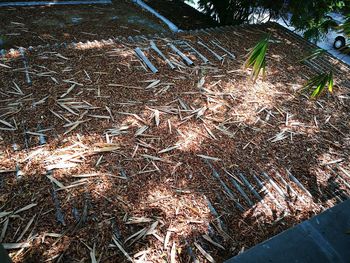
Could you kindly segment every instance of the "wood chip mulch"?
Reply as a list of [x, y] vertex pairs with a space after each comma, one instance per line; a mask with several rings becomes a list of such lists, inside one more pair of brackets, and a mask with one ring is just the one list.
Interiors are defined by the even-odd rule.
[[11, 7], [2, 7], [0, 10], [0, 16], [5, 19], [0, 19], [0, 49], [7, 49], [19, 47], [24, 47], [76, 41], [75, 42], [96, 40], [112, 38], [116, 36], [122, 36], [143, 35], [169, 32], [166, 26], [157, 18], [142, 9], [131, 1], [127, 0], [113, 0], [112, 4], [104, 5], [80, 5], [58, 6]]
[[[299, 62], [310, 49], [275, 29], [266, 27], [249, 33], [243, 30], [179, 36], [194, 46], [210, 60], [212, 64], [201, 64], [200, 59], [184, 51], [196, 64], [189, 68], [166, 45], [166, 39], [155, 39], [157, 44], [176, 66], [175, 70], [168, 69], [167, 64], [151, 50], [144, 51], [160, 71], [156, 74], [150, 73], [135, 55], [133, 47], [146, 47], [149, 43], [122, 42], [98, 47], [90, 45], [48, 50], [42, 49], [25, 54], [29, 72], [26, 77], [23, 57], [17, 53], [0, 60], [0, 240], [8, 250], [14, 262], [142, 262], [186, 262], [197, 259], [201, 262], [221, 262], [317, 214], [343, 200], [350, 194], [349, 150], [350, 143], [349, 90], [341, 84], [344, 79], [342, 74], [336, 74], [334, 94], [313, 101], [298, 92], [308, 76], [315, 75], [315, 70]], [[268, 55], [268, 75], [254, 83], [249, 79], [250, 71], [241, 69], [247, 52], [263, 35], [262, 30], [272, 30], [276, 42], [271, 44]], [[237, 57], [231, 60], [221, 49], [211, 47], [225, 59], [221, 63], [208, 51], [195, 42], [199, 40], [207, 44], [214, 39]], [[248, 187], [243, 178], [247, 179], [263, 201]], [[346, 77], [349, 72], [334, 64]], [[245, 193], [245, 197], [232, 182], [236, 183]]]

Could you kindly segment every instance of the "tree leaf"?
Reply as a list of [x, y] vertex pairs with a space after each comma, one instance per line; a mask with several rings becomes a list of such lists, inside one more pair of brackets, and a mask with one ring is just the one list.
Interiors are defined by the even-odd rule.
[[259, 75], [262, 70], [263, 76], [265, 76], [266, 72], [266, 53], [268, 48], [268, 44], [271, 36], [267, 36], [258, 42], [252, 49], [248, 55], [248, 57], [244, 64], [244, 68], [247, 68], [252, 67], [252, 72], [251, 77], [254, 82], [256, 81], [259, 76]]
[[327, 73], [322, 73], [313, 77], [307, 81], [308, 82], [304, 85], [303, 90], [313, 90], [311, 94], [311, 98], [316, 98], [320, 96], [326, 88], [327, 86], [327, 90], [331, 93], [333, 90], [334, 82], [333, 78], [333, 74], [334, 73], [331, 72]]

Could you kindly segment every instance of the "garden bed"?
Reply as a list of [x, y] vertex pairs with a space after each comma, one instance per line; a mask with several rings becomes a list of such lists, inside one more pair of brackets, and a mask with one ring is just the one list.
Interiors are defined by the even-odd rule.
[[[349, 69], [328, 56], [319, 61], [336, 69], [334, 94], [314, 102], [298, 91], [309, 77], [315, 75], [315, 69], [299, 61], [311, 51], [309, 47], [278, 27], [265, 25], [259, 27], [246, 26], [193, 34], [183, 34], [173, 38], [158, 38], [152, 39], [177, 68], [173, 70], [149, 48], [149, 38], [139, 42], [123, 41], [96, 46], [90, 43], [64, 48], [37, 49], [25, 54], [25, 60], [16, 52], [1, 60], [0, 83], [0, 186], [2, 242], [9, 249], [13, 262], [74, 261], [89, 261], [96, 258], [103, 262], [125, 262], [138, 259], [153, 262], [185, 262], [196, 257], [201, 262], [214, 258], [217, 262], [221, 262], [346, 199], [349, 192], [349, 91], [346, 86]], [[268, 73], [265, 80], [260, 79], [254, 84], [250, 79], [250, 71], [241, 69], [247, 52], [267, 32], [271, 32], [275, 41], [268, 51]], [[167, 46], [170, 42], [180, 47], [178, 40], [185, 40], [210, 60], [211, 64], [203, 64], [198, 56], [182, 50], [194, 62], [194, 66], [188, 66]], [[160, 71], [153, 75], [140, 61], [133, 51], [140, 46], [146, 55]], [[219, 62], [211, 52], [199, 45], [198, 40], [208, 44], [223, 60]], [[213, 39], [237, 58], [231, 59], [227, 53], [211, 44]], [[245, 183], [244, 178], [248, 181], [261, 199]], [[24, 60], [29, 68], [26, 77]], [[245, 192], [246, 196], [238, 189], [237, 184]]]

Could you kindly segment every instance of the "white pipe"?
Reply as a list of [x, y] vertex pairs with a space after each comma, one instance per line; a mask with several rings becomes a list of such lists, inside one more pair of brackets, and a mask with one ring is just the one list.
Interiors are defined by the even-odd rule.
[[82, 1], [84, 0], [73, 1], [75, 0], [71, 1], [67, 0], [69, 1], [58, 1], [60, 2], [52, 1], [39, 1], [19, 2], [0, 2], [0, 7], [13, 6], [37, 6], [46, 5], [50, 6], [57, 5], [72, 5], [91, 4], [110, 4], [112, 3], [111, 0], [90, 0]]
[[169, 27], [171, 31], [176, 32], [180, 31], [180, 30], [176, 25], [166, 18], [160, 14], [158, 12], [148, 5], [141, 0], [134, 0], [134, 2], [154, 15], [165, 23]]

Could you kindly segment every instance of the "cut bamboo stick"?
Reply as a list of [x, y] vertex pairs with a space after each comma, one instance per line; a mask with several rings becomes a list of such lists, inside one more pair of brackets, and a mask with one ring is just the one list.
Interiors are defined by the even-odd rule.
[[138, 56], [149, 68], [153, 73], [157, 73], [158, 71], [158, 70], [150, 61], [145, 55], [140, 48], [137, 47], [135, 50], [135, 51]]
[[199, 57], [205, 64], [210, 62], [209, 61], [203, 54], [202, 54], [187, 42], [185, 41], [183, 42]]
[[25, 73], [26, 81], [28, 85], [31, 85], [32, 83], [29, 73], [28, 65], [28, 61], [25, 55], [25, 52], [23, 48], [19, 48], [20, 53], [23, 61]]
[[239, 176], [243, 182], [253, 194], [259, 201], [262, 201], [262, 198], [252, 185], [250, 183], [245, 176], [241, 173], [239, 173]]
[[270, 197], [270, 198], [273, 202], [274, 203], [275, 203], [278, 208], [283, 209], [283, 207], [271, 193], [256, 175], [253, 175], [254, 178], [263, 193]]
[[213, 41], [210, 42], [212, 43], [219, 48], [225, 52], [233, 59], [237, 58], [236, 57], [235, 55], [223, 47], [218, 44], [217, 42], [213, 40]]
[[213, 54], [215, 58], [216, 58], [221, 62], [224, 58], [220, 56], [207, 46], [207, 45], [200, 41], [197, 41], [197, 43], [205, 48], [211, 53]]
[[212, 170], [212, 175], [219, 181], [221, 185], [224, 189], [226, 193], [234, 202], [236, 207], [242, 212], [244, 211], [244, 210], [243, 206], [239, 203], [237, 198], [235, 194], [234, 194], [220, 177], [220, 176], [216, 170], [212, 165], [206, 158], [205, 161]]
[[250, 207], [252, 207], [254, 204], [253, 203], [245, 192], [235, 180], [234, 178], [230, 177], [229, 178], [229, 179], [236, 189], [237, 189], [247, 202]]
[[171, 69], [175, 69], [175, 67], [171, 62], [159, 49], [154, 42], [155, 41], [151, 41], [150, 44], [151, 48], [167, 63]]
[[288, 169], [286, 169], [287, 173], [288, 173], [289, 177], [293, 182], [297, 184], [299, 188], [305, 192], [311, 199], [312, 197], [312, 196], [310, 192], [304, 187], [296, 177], [294, 177]]
[[285, 199], [288, 197], [286, 195], [282, 190], [276, 183], [267, 173], [263, 172], [262, 175], [272, 186], [277, 192], [280, 195]]
[[190, 59], [178, 49], [172, 44], [168, 43], [170, 44], [168, 44], [171, 49], [176, 53], [185, 61], [188, 66], [190, 66], [194, 64], [194, 62]]

